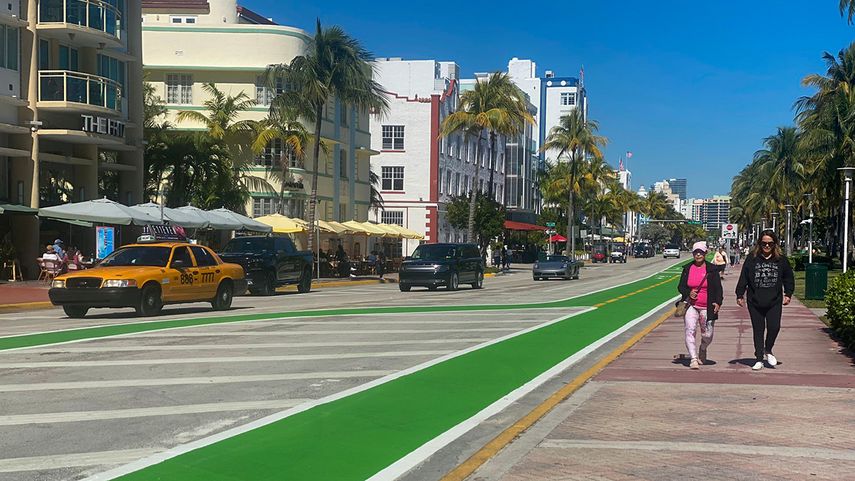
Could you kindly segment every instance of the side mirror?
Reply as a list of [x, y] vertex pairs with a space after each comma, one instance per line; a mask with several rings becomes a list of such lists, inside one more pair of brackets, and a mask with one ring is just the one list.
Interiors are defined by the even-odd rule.
[[182, 269], [187, 267], [187, 265], [185, 261], [181, 259], [175, 259], [177, 260], [173, 260], [171, 264], [171, 268], [176, 269]]

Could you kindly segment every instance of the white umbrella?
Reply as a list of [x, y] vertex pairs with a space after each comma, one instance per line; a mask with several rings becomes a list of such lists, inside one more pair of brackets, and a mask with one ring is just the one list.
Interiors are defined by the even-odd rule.
[[240, 230], [244, 227], [242, 223], [224, 216], [215, 212], [207, 211], [191, 206], [186, 206], [175, 209], [190, 216], [197, 220], [207, 221], [209, 228], [217, 230]]
[[207, 212], [218, 214], [231, 219], [243, 223], [244, 229], [257, 232], [263, 232], [267, 233], [272, 232], [272, 226], [262, 223], [243, 215], [224, 208], [220, 208]]
[[[210, 222], [171, 208], [163, 207], [162, 213], [164, 220], [168, 220], [170, 224], [180, 226], [186, 228], [207, 228]], [[133, 209], [143, 212], [160, 220], [161, 214], [161, 205], [152, 202], [132, 206]]]
[[145, 213], [105, 198], [43, 208], [39, 210], [39, 216], [61, 220], [84, 221], [99, 224], [126, 225], [156, 225], [161, 224], [159, 217], [153, 217]]

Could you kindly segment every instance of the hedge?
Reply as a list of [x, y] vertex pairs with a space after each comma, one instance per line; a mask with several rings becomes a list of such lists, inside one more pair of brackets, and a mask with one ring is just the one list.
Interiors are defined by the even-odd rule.
[[855, 348], [855, 271], [851, 271], [832, 279], [826, 293], [827, 316], [831, 326], [847, 348]]

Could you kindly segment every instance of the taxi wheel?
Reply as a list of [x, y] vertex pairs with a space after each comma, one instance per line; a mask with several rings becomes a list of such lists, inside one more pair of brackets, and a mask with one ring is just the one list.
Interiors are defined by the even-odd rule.
[[145, 286], [142, 291], [140, 301], [140, 305], [135, 308], [137, 315], [148, 317], [151, 316], [155, 316], [159, 314], [163, 306], [159, 287], [150, 284]]
[[212, 302], [212, 306], [214, 310], [228, 310], [231, 306], [233, 298], [233, 288], [231, 284], [227, 282], [222, 282], [218, 288], [216, 298]]
[[297, 289], [299, 293], [308, 293], [311, 289], [312, 277], [311, 272], [308, 268], [303, 271], [299, 281]]
[[83, 318], [87, 313], [90, 307], [82, 306], [71, 305], [67, 305], [62, 307], [66, 315], [70, 318]]

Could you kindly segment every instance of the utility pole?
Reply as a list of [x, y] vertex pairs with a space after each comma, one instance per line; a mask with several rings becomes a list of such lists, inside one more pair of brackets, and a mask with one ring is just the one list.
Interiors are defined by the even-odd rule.
[[844, 274], [848, 271], [849, 243], [849, 228], [850, 206], [851, 185], [853, 180], [853, 172], [855, 172], [855, 167], [845, 167], [837, 169], [844, 174], [844, 197], [845, 201], [844, 206], [844, 231], [843, 254], [843, 272]]
[[792, 211], [793, 205], [788, 204], [784, 206], [787, 210], [786, 231], [786, 255], [791, 257], [792, 253], [792, 249], [791, 224]]
[[807, 193], [803, 195], [808, 198], [809, 214], [809, 237], [808, 241], [809, 263], [812, 264], [813, 262], [813, 220], [812, 199], [813, 193]]

